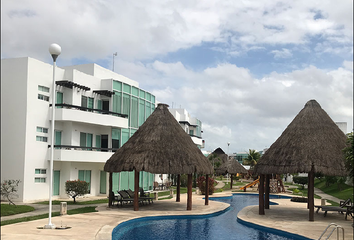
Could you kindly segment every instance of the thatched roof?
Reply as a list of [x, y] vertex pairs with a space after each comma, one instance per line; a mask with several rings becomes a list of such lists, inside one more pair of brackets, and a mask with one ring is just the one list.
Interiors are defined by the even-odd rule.
[[233, 159], [229, 159], [229, 161], [224, 162], [217, 170], [216, 168], [216, 173], [220, 174], [224, 174], [228, 173], [232, 174], [243, 173], [248, 173], [248, 172], [237, 160]]
[[247, 170], [237, 161], [233, 159], [228, 159], [228, 155], [220, 148], [216, 148], [211, 154], [209, 154], [208, 158], [211, 162], [213, 158], [214, 159], [218, 161], [221, 161], [221, 163], [220, 167], [215, 169], [215, 172], [218, 174], [224, 174], [228, 173], [232, 174], [243, 173], [247, 173]]
[[107, 172], [133, 171], [134, 170], [160, 174], [189, 174], [193, 173], [212, 174], [213, 170], [212, 166], [209, 161], [202, 153], [194, 143], [189, 135], [184, 131], [168, 109], [168, 105], [164, 104], [160, 104], [144, 123], [124, 145], [116, 151], [106, 163], [103, 169]]
[[344, 165], [344, 159], [342, 149], [346, 147], [346, 136], [332, 120], [328, 115], [315, 100], [310, 100], [279, 137], [264, 154], [260, 159], [255, 167], [255, 172], [259, 174], [274, 174], [310, 172], [313, 163], [315, 172], [333, 176], [342, 176], [347, 174]]

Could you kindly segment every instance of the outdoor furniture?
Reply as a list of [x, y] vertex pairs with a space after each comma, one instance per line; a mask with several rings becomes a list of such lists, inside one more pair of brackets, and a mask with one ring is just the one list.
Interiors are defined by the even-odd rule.
[[[343, 214], [346, 213], [346, 214], [345, 218], [346, 220], [348, 215], [352, 216], [353, 212], [353, 205], [350, 198], [349, 198], [345, 201], [340, 201], [340, 206], [320, 206], [322, 207], [322, 211], [324, 211], [324, 217], [326, 216], [328, 211], [334, 211], [339, 212]], [[319, 208], [318, 209], [316, 212], [318, 212]]]
[[[149, 197], [141, 197], [141, 196], [138, 198], [139, 202], [140, 204], [140, 202], [143, 203], [147, 201], [150, 203], [150, 201], [154, 200], [153, 199]], [[124, 191], [129, 195], [129, 197], [132, 199], [134, 199], [134, 192], [130, 189]]]
[[143, 188], [141, 188], [139, 189], [140, 197], [141, 199], [146, 198], [146, 199], [149, 203], [149, 205], [151, 200], [152, 204], [154, 199], [153, 197], [150, 197], [150, 193], [145, 192]]
[[[114, 207], [114, 202], [117, 202], [117, 205], [118, 207], [119, 199], [120, 196], [119, 195], [115, 195], [113, 191], [111, 192], [112, 198], [112, 204]], [[108, 196], [107, 198], [109, 198]]]
[[119, 200], [119, 201], [121, 204], [122, 207], [123, 203], [123, 202], [130, 203], [134, 201], [134, 198], [131, 198], [126, 191], [120, 190], [122, 191], [118, 191], [118, 194], [122, 197]]

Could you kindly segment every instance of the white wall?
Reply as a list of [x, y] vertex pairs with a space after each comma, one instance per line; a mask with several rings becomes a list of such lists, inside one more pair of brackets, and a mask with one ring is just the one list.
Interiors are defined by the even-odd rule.
[[18, 58], [16, 59], [2, 59], [1, 62], [1, 181], [5, 180], [14, 179], [22, 180], [18, 188], [19, 200], [22, 200], [23, 196], [22, 192], [24, 188], [24, 168], [25, 146], [26, 124], [26, 120], [27, 94], [26, 90], [27, 84], [27, 76], [28, 58]]

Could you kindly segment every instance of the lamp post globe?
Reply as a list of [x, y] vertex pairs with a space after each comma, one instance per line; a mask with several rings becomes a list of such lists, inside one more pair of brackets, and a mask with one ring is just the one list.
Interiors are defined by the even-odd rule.
[[61, 48], [58, 44], [54, 43], [49, 46], [49, 51], [51, 55], [54, 55], [59, 56], [61, 53]]

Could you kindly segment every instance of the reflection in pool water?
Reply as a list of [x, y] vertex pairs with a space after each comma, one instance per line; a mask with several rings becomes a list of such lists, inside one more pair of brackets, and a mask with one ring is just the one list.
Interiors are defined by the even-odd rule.
[[[304, 237], [272, 229], [268, 229], [253, 227], [249, 227], [242, 224], [237, 219], [237, 213], [246, 206], [253, 205], [258, 205], [258, 194], [235, 194], [231, 197], [211, 198], [211, 200], [229, 203], [230, 207], [223, 211], [215, 214], [188, 216], [173, 216], [147, 217], [131, 220], [118, 225], [112, 232], [112, 239], [116, 240], [127, 239], [141, 240], [178, 239], [189, 239], [193, 240], [204, 239], [225, 239], [246, 240], [250, 239], [265, 240], [270, 240], [309, 239]], [[274, 195], [269, 198], [275, 198], [280, 196]]]

